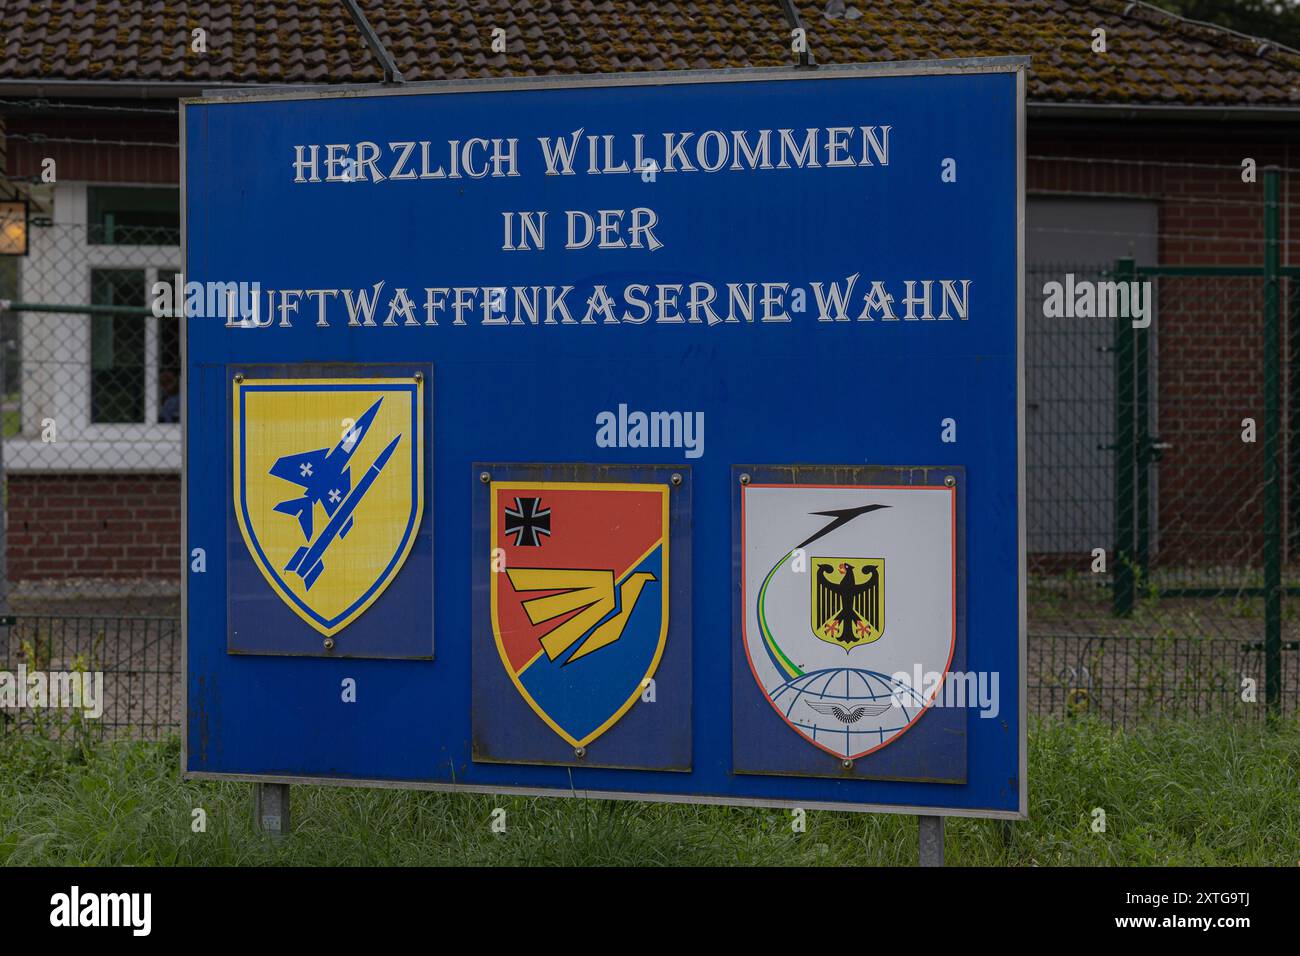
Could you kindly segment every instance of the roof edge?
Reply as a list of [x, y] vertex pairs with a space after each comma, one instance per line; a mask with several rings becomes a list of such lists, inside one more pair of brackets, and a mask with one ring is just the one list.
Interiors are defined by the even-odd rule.
[[282, 88], [280, 84], [199, 82], [189, 80], [175, 81], [66, 80], [52, 79], [30, 80], [0, 80], [0, 94], [19, 93], [52, 99], [62, 97], [101, 98], [175, 99], [189, 95], [199, 95], [210, 89], [232, 90], [237, 89], [262, 90]]
[[[59, 97], [173, 99], [244, 92], [250, 94], [339, 91], [352, 93], [387, 88], [382, 82], [307, 84], [196, 81], [192, 80], [68, 80], [60, 79], [10, 80], [0, 79], [0, 94], [19, 93], [49, 98]], [[970, 69], [975, 70], [1029, 68], [1030, 56], [993, 56], [986, 57], [892, 61], [870, 61], [846, 64], [814, 65], [808, 68], [790, 66], [717, 68], [713, 69], [550, 74], [539, 76], [484, 77], [406, 82], [403, 87], [444, 88], [449, 85], [464, 85], [578, 79], [584, 82], [598, 82], [600, 78], [621, 77], [649, 81], [657, 77], [702, 77], [769, 70], [774, 75], [797, 70], [806, 74], [832, 73], [842, 68], [878, 67], [881, 73], [905, 72], [939, 64], [950, 70]]]
[[[0, 96], [13, 93], [53, 99], [64, 97], [158, 100], [184, 100], [200, 97], [210, 97], [335, 93], [345, 95], [386, 89], [383, 83], [341, 84], [283, 84], [176, 81], [60, 80], [0, 80]], [[1300, 117], [1300, 106], [1280, 105], [1206, 105], [1123, 103], [1089, 103], [1030, 100], [1026, 104], [1029, 115], [1044, 118], [1205, 119], [1265, 121], [1293, 121]], [[571, 81], [596, 82], [613, 77], [633, 77], [650, 82], [659, 77], [702, 77], [744, 71], [789, 75], [792, 71], [807, 76], [832, 74], [842, 67], [879, 66], [884, 74], [938, 63], [976, 68], [1002, 63], [1006, 68], [1029, 67], [1029, 56], [1013, 56], [943, 60], [879, 61], [857, 64], [818, 65], [808, 69], [789, 66], [622, 73], [557, 74], [538, 77], [488, 77], [406, 83], [402, 86], [416, 89], [455, 86], [471, 87], [508, 82]]]
[[[1173, 20], [1177, 29], [1190, 27], [1203, 33], [1216, 34], [1221, 38], [1237, 44], [1254, 47], [1252, 55], [1259, 59], [1264, 59], [1280, 64], [1279, 56], [1269, 55], [1274, 52], [1285, 57], [1300, 58], [1300, 50], [1269, 38], [1245, 33], [1223, 25], [1186, 16], [1144, 0], [1127, 0], [1125, 7], [1120, 14], [1128, 19], [1136, 10], [1148, 14], [1148, 20]], [[1291, 66], [1288, 62], [1280, 65]]]
[[296, 84], [234, 88], [208, 88], [202, 97], [189, 97], [182, 100], [186, 105], [263, 98], [288, 99], [298, 97], [341, 97], [428, 92], [491, 90], [509, 88], [579, 87], [583, 86], [681, 84], [695, 82], [725, 82], [729, 80], [797, 80], [836, 76], [871, 76], [1013, 72], [1030, 68], [1029, 55], [960, 58], [821, 64], [805, 67], [790, 65], [766, 67], [735, 67], [692, 70], [636, 71], [483, 77], [407, 82], [399, 84], [368, 83], [360, 84]]
[[1300, 106], [1277, 105], [1265, 106], [1190, 105], [1105, 103], [1063, 103], [1030, 100], [1026, 104], [1028, 115], [1035, 118], [1163, 120], [1195, 119], [1200, 120], [1293, 122], [1300, 119]]

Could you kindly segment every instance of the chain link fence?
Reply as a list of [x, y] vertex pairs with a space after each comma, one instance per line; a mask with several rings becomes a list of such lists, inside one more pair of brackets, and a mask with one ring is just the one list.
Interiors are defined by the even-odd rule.
[[[1044, 716], [1091, 714], [1118, 726], [1158, 716], [1217, 713], [1247, 718], [1300, 711], [1295, 606], [1300, 518], [1294, 487], [1300, 468], [1300, 302], [1289, 227], [1297, 216], [1280, 189], [1296, 170], [1261, 171], [1258, 182], [1246, 182], [1240, 165], [1053, 159], [1045, 181], [1071, 169], [1093, 185], [1075, 189], [1092, 200], [1159, 196], [1149, 235], [1129, 225], [1109, 235], [1109, 248], [1129, 248], [1110, 262], [1036, 265], [1027, 274], [1027, 446], [1030, 576], [1029, 688], [1031, 709]], [[1150, 302], [1150, 320], [1098, 314], [1054, 320], [1047, 314], [1047, 284], [1069, 277], [1079, 289], [1092, 286], [1099, 304], [1109, 283], [1138, 284]]]
[[[0, 667], [24, 678], [34, 673], [75, 675], [82, 684], [80, 709], [39, 706], [0, 708], [0, 733], [35, 730], [64, 736], [78, 732], [93, 736], [116, 733], [157, 739], [180, 727], [180, 622], [178, 618], [104, 617], [55, 614], [0, 617]], [[45, 692], [47, 701], [53, 701], [48, 683]]]
[[[1300, 181], [1294, 169], [1260, 175], [1269, 182], [1242, 185], [1238, 166], [1032, 156], [1026, 285], [1027, 529], [1029, 552], [1029, 702], [1032, 713], [1057, 718], [1092, 715], [1120, 727], [1160, 716], [1217, 713], [1248, 719], [1300, 710], [1295, 596], [1300, 594], [1300, 496], [1291, 492], [1300, 472], [1300, 294], [1290, 225], [1300, 220], [1286, 184]], [[180, 343], [178, 321], [149, 309], [153, 283], [170, 281], [180, 266], [175, 188], [66, 185], [55, 190], [20, 181], [8, 187], [34, 197], [29, 256], [0, 260], [0, 319], [7, 558], [0, 622], [0, 670], [68, 666], [106, 675], [101, 730], [148, 735], [168, 732], [179, 724]], [[1098, 314], [1114, 283], [1149, 283], [1149, 325], [1135, 328], [1132, 314]], [[1063, 312], [1048, 305], [1052, 283], [1060, 284]], [[1091, 310], [1077, 308], [1086, 288], [1094, 295]], [[0, 726], [21, 726], [11, 710]]]
[[[9, 607], [17, 612], [172, 616], [179, 612], [180, 341], [178, 320], [169, 314], [153, 315], [151, 290], [156, 282], [171, 283], [179, 268], [179, 232], [174, 226], [116, 224], [113, 212], [100, 207], [96, 223], [35, 222], [30, 229], [30, 252], [0, 297], [12, 302], [0, 321], [4, 355], [4, 465], [7, 520], [7, 594]], [[146, 190], [165, 194], [163, 201], [176, 204], [175, 190]], [[104, 207], [108, 201], [91, 196], [86, 205]]]
[[[1262, 429], [1264, 398], [1263, 276], [1157, 275], [1122, 261], [1107, 271], [1084, 265], [1031, 270], [1026, 280], [1030, 298], [1027, 356], [1029, 530], [1030, 705], [1038, 714], [1064, 716], [1090, 713], [1118, 725], [1161, 715], [1219, 713], [1258, 717], [1265, 712], [1264, 544], [1268, 535], [1262, 518], [1265, 481]], [[1151, 329], [1133, 329], [1129, 319], [1098, 318], [1033, 329], [1042, 314], [1044, 284], [1070, 275], [1083, 282], [1150, 281], [1155, 308]], [[1294, 651], [1282, 654], [1278, 706], [1293, 713], [1300, 684]]]

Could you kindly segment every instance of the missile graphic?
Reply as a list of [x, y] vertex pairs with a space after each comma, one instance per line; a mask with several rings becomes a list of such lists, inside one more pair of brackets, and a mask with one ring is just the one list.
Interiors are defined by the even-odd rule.
[[324, 569], [322, 556], [344, 526], [349, 523], [353, 513], [391, 456], [401, 439], [398, 434], [378, 456], [337, 509], [315, 541], [298, 549], [285, 566], [284, 571], [298, 573], [308, 591]]
[[[297, 518], [305, 539], [310, 541], [312, 537], [313, 509], [316, 503], [320, 503], [328, 515], [333, 513], [341, 502], [334, 494], [346, 495], [351, 483], [350, 461], [376, 416], [382, 402], [382, 396], [356, 421], [352, 429], [332, 450], [319, 449], [300, 454], [283, 456], [277, 460], [270, 470], [271, 475], [301, 486], [304, 491], [302, 497], [282, 501], [274, 506], [275, 511]], [[340, 532], [340, 537], [346, 537], [349, 529], [346, 525]]]

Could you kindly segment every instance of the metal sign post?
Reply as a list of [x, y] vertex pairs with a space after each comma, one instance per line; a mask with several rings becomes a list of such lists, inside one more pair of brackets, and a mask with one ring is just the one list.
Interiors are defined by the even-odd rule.
[[938, 816], [920, 815], [918, 819], [919, 827], [919, 865], [925, 867], [944, 866], [944, 823], [943, 818]]
[[285, 784], [258, 782], [253, 785], [255, 823], [261, 831], [275, 838], [284, 838], [291, 830], [290, 804], [290, 786]]

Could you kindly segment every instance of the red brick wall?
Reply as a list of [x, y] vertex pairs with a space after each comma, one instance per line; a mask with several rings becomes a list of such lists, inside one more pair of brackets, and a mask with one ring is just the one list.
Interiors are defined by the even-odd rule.
[[8, 571], [10, 580], [86, 578], [180, 578], [180, 479], [178, 475], [106, 475], [39, 473], [17, 473], [7, 477], [8, 515]]
[[[1168, 277], [1157, 280], [1153, 394], [1158, 414], [1151, 431], [1171, 445], [1158, 465], [1157, 563], [1258, 564], [1262, 558], [1262, 534], [1264, 393], [1263, 286], [1262, 278], [1210, 277]], [[1050, 193], [1150, 199], [1159, 203], [1159, 256], [1161, 265], [1263, 265], [1263, 168], [1271, 163], [1287, 169], [1300, 165], [1300, 136], [1294, 148], [1281, 141], [1276, 127], [1250, 135], [1223, 124], [1208, 124], [1194, 134], [1164, 135], [1155, 129], [1140, 140], [1070, 134], [1030, 135], [1029, 155], [1079, 158], [1075, 161], [1030, 160], [1028, 189]], [[1282, 263], [1300, 264], [1300, 174], [1284, 170], [1281, 185]], [[1295, 478], [1286, 467], [1287, 453], [1287, 325], [1284, 307], [1282, 343], [1284, 458], [1288, 489]], [[1245, 156], [1257, 160], [1257, 182], [1242, 182], [1240, 165]], [[1259, 435], [1253, 445], [1241, 440], [1242, 419], [1255, 418]], [[1088, 163], [1089, 158], [1118, 158], [1140, 163]]]

